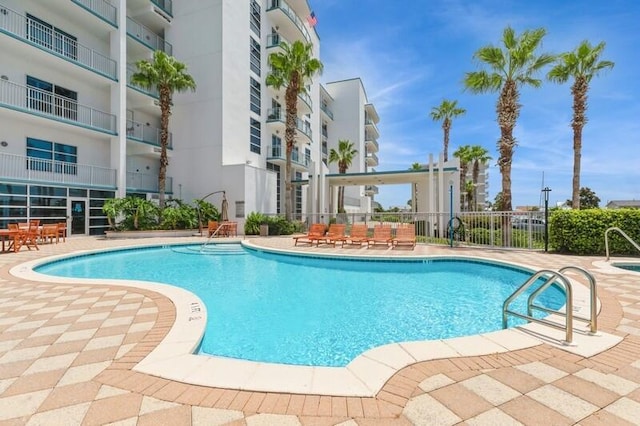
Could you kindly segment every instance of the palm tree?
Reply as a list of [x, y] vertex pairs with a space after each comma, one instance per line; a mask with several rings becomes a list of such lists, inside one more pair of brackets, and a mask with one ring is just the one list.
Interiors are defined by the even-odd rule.
[[[513, 153], [516, 143], [513, 133], [520, 111], [521, 106], [518, 102], [520, 87], [525, 86], [539, 87], [542, 81], [534, 77], [542, 68], [554, 61], [555, 57], [549, 54], [535, 54], [546, 32], [543, 28], [532, 30], [526, 30], [518, 37], [512, 28], [508, 27], [503, 31], [502, 43], [503, 48], [490, 45], [482, 47], [474, 53], [474, 58], [487, 65], [489, 69], [466, 73], [464, 81], [465, 87], [473, 93], [500, 92], [496, 108], [498, 122], [501, 134], [498, 143], [499, 156], [498, 161], [502, 179], [502, 208], [508, 211], [512, 210], [511, 172]], [[509, 217], [504, 215], [502, 225], [503, 244], [508, 245], [510, 238], [510, 230]]]
[[444, 99], [438, 107], [433, 107], [430, 113], [431, 118], [435, 121], [442, 121], [443, 137], [444, 138], [443, 143], [444, 161], [448, 161], [448, 157], [449, 135], [452, 123], [452, 119], [465, 114], [466, 110], [462, 108], [458, 108], [456, 99], [452, 101]]
[[600, 61], [599, 58], [605, 47], [604, 41], [593, 47], [586, 39], [573, 51], [562, 54], [558, 57], [556, 65], [550, 70], [547, 76], [550, 81], [561, 83], [567, 82], [569, 78], [573, 76], [574, 82], [570, 90], [573, 96], [573, 117], [572, 121], [574, 160], [572, 190], [572, 206], [575, 210], [580, 208], [580, 180], [581, 160], [582, 130], [587, 121], [586, 115], [587, 103], [587, 94], [589, 87], [589, 83], [594, 76], [598, 75], [600, 71], [613, 68], [614, 63], [610, 61]]
[[[338, 140], [338, 148], [337, 152], [333, 147], [330, 151], [328, 158], [329, 163], [334, 163], [335, 161], [338, 165], [339, 174], [345, 174], [347, 170], [351, 165], [354, 158], [358, 151], [354, 149], [354, 145], [348, 140]], [[339, 186], [338, 193], [338, 213], [344, 213], [344, 186]]]
[[461, 206], [464, 206], [464, 194], [466, 191], [466, 187], [467, 177], [469, 165], [473, 159], [471, 155], [472, 151], [472, 147], [469, 145], [465, 145], [458, 148], [452, 155], [460, 160], [460, 200]]
[[481, 146], [475, 145], [470, 148], [469, 156], [473, 165], [472, 173], [473, 193], [473, 197], [475, 204], [476, 208], [473, 210], [477, 210], [477, 188], [480, 170], [480, 166], [485, 164], [493, 158], [488, 155], [487, 150]]
[[186, 65], [178, 61], [174, 57], [167, 55], [164, 51], [156, 50], [153, 56], [153, 60], [141, 60], [136, 63], [137, 71], [132, 76], [132, 83], [148, 89], [155, 87], [159, 93], [159, 104], [161, 112], [160, 140], [161, 154], [158, 180], [159, 194], [159, 207], [164, 209], [165, 201], [166, 169], [168, 165], [168, 159], [167, 155], [169, 118], [171, 114], [172, 99], [175, 92], [183, 92], [188, 90], [195, 91], [196, 84], [192, 76], [188, 75]]
[[[412, 191], [413, 195], [411, 204], [410, 204], [412, 208], [412, 211], [417, 212], [418, 210], [418, 188], [417, 183], [413, 183], [412, 186]], [[409, 170], [414, 171], [418, 171], [423, 169], [420, 163], [416, 162], [412, 164], [412, 165], [409, 169]]]
[[292, 152], [296, 142], [297, 114], [297, 101], [299, 94], [307, 92], [306, 86], [310, 83], [314, 75], [322, 72], [323, 64], [317, 59], [312, 57], [312, 43], [305, 44], [298, 40], [290, 44], [284, 41], [280, 42], [281, 52], [272, 53], [269, 57], [269, 63], [272, 70], [266, 78], [266, 85], [274, 87], [277, 91], [286, 86], [285, 97], [286, 114], [285, 125], [286, 163], [284, 176], [285, 182], [285, 215], [287, 220], [292, 219], [292, 181], [291, 164]]

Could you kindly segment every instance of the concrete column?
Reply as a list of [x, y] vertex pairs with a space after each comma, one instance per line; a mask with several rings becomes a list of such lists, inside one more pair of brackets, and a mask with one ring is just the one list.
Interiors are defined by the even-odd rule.
[[127, 142], [126, 131], [126, 112], [127, 108], [126, 95], [126, 64], [127, 60], [126, 53], [126, 0], [116, 0], [111, 2], [117, 7], [118, 28], [111, 32], [110, 41], [110, 56], [117, 61], [117, 77], [118, 81], [111, 84], [111, 92], [110, 97], [111, 113], [116, 116], [116, 127], [117, 135], [111, 138], [111, 144], [110, 167], [117, 170], [117, 184], [116, 197], [126, 197], [126, 146]]

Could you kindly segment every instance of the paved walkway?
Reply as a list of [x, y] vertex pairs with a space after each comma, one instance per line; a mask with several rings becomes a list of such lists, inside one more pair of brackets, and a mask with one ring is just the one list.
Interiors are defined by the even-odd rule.
[[[570, 264], [585, 267], [596, 275], [602, 307], [598, 327], [603, 331], [625, 337], [620, 344], [596, 356], [584, 358], [544, 344], [532, 348], [493, 355], [435, 360], [413, 364], [394, 375], [374, 398], [339, 397], [255, 392], [188, 385], [134, 372], [130, 369], [159, 343], [173, 324], [176, 312], [170, 300], [154, 292], [117, 286], [49, 284], [18, 279], [8, 273], [10, 267], [35, 258], [80, 250], [141, 244], [137, 240], [110, 241], [88, 237], [68, 238], [66, 243], [41, 246], [41, 251], [0, 254], [0, 425], [103, 425], [301, 425], [511, 425], [637, 425], [640, 414], [640, 274], [600, 268], [603, 258], [566, 256], [518, 251], [484, 251], [420, 245], [411, 254], [448, 254], [478, 256], [556, 269]], [[292, 248], [291, 238], [269, 238], [254, 241], [265, 246]], [[408, 254], [402, 250], [374, 250], [379, 255]], [[295, 249], [326, 253], [335, 249], [299, 247]], [[146, 240], [150, 243], [195, 241], [191, 239]], [[366, 249], [336, 249], [371, 255]]]

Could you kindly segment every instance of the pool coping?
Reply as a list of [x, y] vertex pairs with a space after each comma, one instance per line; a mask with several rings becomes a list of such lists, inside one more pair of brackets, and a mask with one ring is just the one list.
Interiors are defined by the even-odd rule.
[[[602, 332], [592, 337], [583, 329], [576, 327], [574, 333], [574, 344], [569, 346], [562, 344], [563, 332], [533, 323], [518, 327], [470, 336], [438, 340], [395, 343], [376, 347], [361, 354], [344, 367], [314, 367], [257, 362], [221, 357], [194, 354], [204, 333], [206, 322], [206, 307], [196, 295], [186, 290], [166, 284], [136, 281], [55, 277], [37, 273], [33, 268], [44, 263], [75, 256], [128, 249], [124, 247], [75, 251], [63, 255], [51, 256], [19, 264], [10, 269], [11, 274], [20, 278], [41, 282], [114, 285], [149, 290], [162, 294], [172, 301], [176, 310], [176, 319], [166, 336], [145, 358], [133, 367], [133, 371], [190, 384], [242, 390], [338, 396], [371, 397], [376, 395], [390, 378], [406, 366], [419, 362], [438, 359], [497, 354], [528, 348], [546, 343], [582, 356], [592, 356], [617, 344], [622, 338]], [[452, 255], [417, 256], [413, 255], [386, 257], [372, 252], [370, 258], [396, 260], [405, 258], [410, 260], [453, 259], [472, 259], [490, 263], [534, 270], [539, 268], [513, 262], [503, 262], [488, 258]], [[303, 256], [363, 259], [362, 255], [339, 253], [312, 253], [261, 246], [245, 240], [242, 245], [251, 249], [267, 252]], [[589, 300], [587, 287], [579, 283], [574, 286], [574, 313], [589, 313]], [[137, 245], [134, 249], [186, 244], [149, 244]]]

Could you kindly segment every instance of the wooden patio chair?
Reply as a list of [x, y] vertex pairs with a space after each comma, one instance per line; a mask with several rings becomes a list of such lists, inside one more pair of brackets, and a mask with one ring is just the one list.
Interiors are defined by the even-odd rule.
[[48, 242], [52, 244], [55, 238], [56, 245], [59, 241], [58, 224], [43, 224], [40, 234], [41, 240], [44, 243]]
[[26, 230], [24, 229], [21, 230], [21, 246], [26, 246], [30, 250], [34, 248], [39, 251], [38, 243], [39, 231], [39, 227], [34, 225], [30, 225]]
[[375, 246], [379, 244], [384, 245], [388, 247], [392, 241], [391, 230], [391, 226], [376, 225], [374, 228], [374, 232], [372, 237], [367, 240], [367, 248], [370, 248], [371, 246]]
[[214, 234], [219, 235], [215, 232], [218, 231], [219, 225], [219, 224], [217, 221], [208, 221], [208, 232], [207, 236], [211, 238]]
[[346, 224], [341, 224], [333, 223], [329, 225], [326, 237], [324, 240], [324, 243], [331, 244], [335, 247], [337, 242], [339, 242], [343, 245], [346, 238], [345, 234], [346, 228]]
[[349, 233], [342, 245], [344, 247], [345, 243], [349, 245], [357, 245], [361, 246], [364, 243], [368, 243], [368, 228], [366, 224], [353, 224]]
[[298, 243], [305, 243], [313, 245], [314, 242], [318, 244], [320, 240], [325, 240], [325, 231], [326, 229], [324, 223], [315, 223], [311, 225], [307, 234], [293, 237], [296, 247]]
[[403, 226], [396, 229], [396, 236], [392, 240], [392, 248], [397, 247], [400, 245], [406, 246], [410, 246], [412, 251], [416, 244], [415, 227], [413, 226]]
[[66, 242], [67, 230], [67, 223], [65, 222], [59, 222], [58, 224], [57, 222], [58, 234], [58, 241], [60, 237], [61, 238], [63, 239], [63, 242]]

